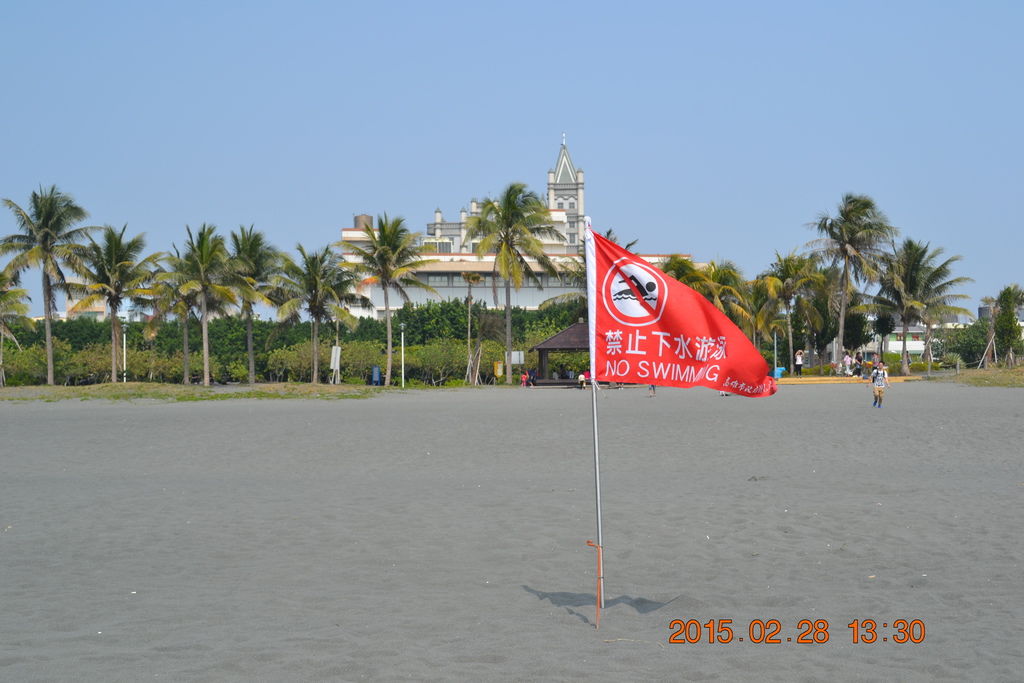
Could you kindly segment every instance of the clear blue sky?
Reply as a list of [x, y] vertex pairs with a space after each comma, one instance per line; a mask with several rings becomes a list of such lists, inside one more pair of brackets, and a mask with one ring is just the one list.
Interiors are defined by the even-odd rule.
[[[586, 173], [586, 207], [598, 229], [611, 228], [645, 253], [689, 253], [697, 260], [732, 259], [752, 277], [780, 253], [801, 247], [815, 236], [806, 225], [849, 192], [870, 194], [904, 234], [964, 256], [955, 273], [973, 277], [968, 308], [1010, 282], [1022, 282], [1019, 199], [1024, 183], [1024, 4], [1017, 2], [500, 2], [4, 2], [0, 63], [4, 77], [0, 157], [0, 195], [24, 205], [38, 186], [56, 184], [91, 212], [91, 221], [146, 233], [152, 251], [183, 242], [185, 224], [215, 223], [225, 232], [252, 223], [283, 249], [327, 245], [360, 213], [400, 215], [421, 231], [439, 206], [451, 218], [472, 198], [490, 195], [516, 180], [542, 193], [564, 131], [574, 160]], [[27, 273], [34, 314], [42, 313], [37, 272]], [[0, 214], [0, 235], [17, 230], [11, 214]]]

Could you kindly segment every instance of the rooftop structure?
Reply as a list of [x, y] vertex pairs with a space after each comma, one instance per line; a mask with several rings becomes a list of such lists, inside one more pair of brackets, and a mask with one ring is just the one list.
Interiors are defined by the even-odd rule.
[[[438, 292], [436, 296], [424, 290], [413, 289], [408, 291], [413, 303], [465, 298], [468, 289], [461, 273], [473, 272], [483, 275], [483, 281], [473, 286], [474, 296], [496, 306], [504, 304], [504, 280], [494, 275], [495, 261], [493, 255], [476, 256], [476, 243], [466, 243], [467, 218], [480, 214], [482, 202], [474, 198], [458, 212], [458, 220], [446, 220], [440, 208], [435, 209], [433, 221], [427, 224], [418, 242], [425, 247], [424, 258], [434, 260], [417, 271], [419, 278]], [[557, 266], [579, 260], [585, 226], [584, 172], [574, 165], [563, 137], [554, 167], [548, 171], [545, 203], [551, 216], [551, 224], [562, 238], [543, 240], [545, 253]], [[555, 276], [547, 275], [535, 260], [527, 258], [527, 262], [540, 281], [542, 290], [528, 282], [519, 291], [512, 290], [512, 305], [526, 309], [535, 309], [543, 302], [553, 297], [579, 290]], [[354, 227], [340, 230], [342, 240], [359, 245], [366, 244], [364, 227], [373, 225], [372, 216], [362, 214], [354, 217]], [[383, 316], [383, 294], [378, 286], [370, 286], [361, 292], [372, 300], [377, 317]], [[664, 261], [668, 255], [639, 255], [656, 266]], [[490, 294], [496, 287], [499, 291], [497, 302]], [[354, 309], [352, 313], [365, 315], [369, 312]], [[346, 252], [345, 258], [351, 260], [355, 256]]]

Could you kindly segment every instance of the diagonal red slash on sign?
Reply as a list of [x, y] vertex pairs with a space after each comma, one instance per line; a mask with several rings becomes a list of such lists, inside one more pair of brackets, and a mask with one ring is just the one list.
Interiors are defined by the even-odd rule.
[[633, 281], [632, 276], [627, 276], [620, 265], [616, 262], [611, 265], [630, 289], [639, 303], [646, 308], [651, 316], [657, 316], [657, 312], [653, 305], [648, 302], [645, 297], [646, 293], [642, 292]]

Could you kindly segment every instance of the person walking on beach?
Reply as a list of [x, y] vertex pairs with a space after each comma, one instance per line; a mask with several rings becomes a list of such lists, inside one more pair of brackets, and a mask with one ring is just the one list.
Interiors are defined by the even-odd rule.
[[802, 376], [803, 358], [803, 350], [797, 350], [795, 354], [794, 368], [794, 372], [795, 376]]
[[871, 385], [874, 399], [873, 404], [874, 407], [881, 408], [885, 390], [889, 386], [888, 375], [884, 362], [880, 361], [874, 366], [869, 379]]

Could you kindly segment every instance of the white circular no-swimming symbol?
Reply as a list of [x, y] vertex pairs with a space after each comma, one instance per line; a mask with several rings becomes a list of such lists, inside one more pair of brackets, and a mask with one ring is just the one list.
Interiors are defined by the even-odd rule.
[[668, 297], [667, 284], [663, 274], [652, 266], [631, 261], [624, 257], [615, 261], [607, 273], [602, 284], [602, 289], [605, 308], [615, 320], [624, 325], [637, 326], [645, 326], [657, 322], [664, 312]]

